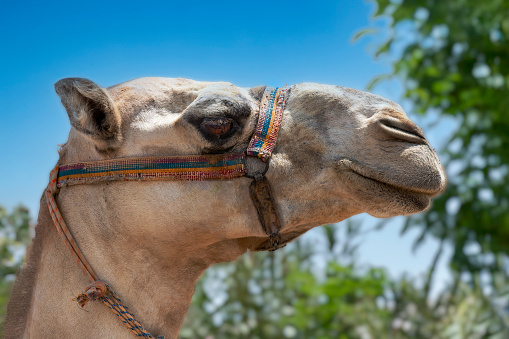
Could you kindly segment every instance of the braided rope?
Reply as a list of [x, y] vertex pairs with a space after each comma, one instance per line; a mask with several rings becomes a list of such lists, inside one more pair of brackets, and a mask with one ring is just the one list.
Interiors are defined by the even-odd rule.
[[[112, 289], [106, 284], [100, 281], [76, 243], [62, 217], [55, 200], [55, 196], [58, 192], [57, 183], [57, 179], [59, 167], [57, 166], [51, 171], [50, 178], [50, 182], [46, 191], [46, 195], [49, 211], [55, 226], [64, 243], [70, 252], [76, 259], [76, 261], [92, 284], [87, 287], [85, 293], [80, 293], [76, 299], [82, 308], [90, 300], [99, 300], [105, 304], [122, 322], [133, 334], [139, 337], [154, 338], [151, 334], [144, 329], [142, 325], [138, 322], [133, 314], [129, 312], [127, 307], [123, 305]], [[97, 293], [101, 284], [107, 287]]]

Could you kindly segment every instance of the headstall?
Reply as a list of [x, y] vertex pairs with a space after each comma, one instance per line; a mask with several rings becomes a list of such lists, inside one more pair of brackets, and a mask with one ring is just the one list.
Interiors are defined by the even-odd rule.
[[[91, 282], [84, 292], [75, 297], [81, 308], [89, 301], [99, 300], [105, 304], [125, 325], [132, 333], [139, 337], [154, 338], [135, 318], [107, 284], [99, 280], [68, 229], [57, 206], [55, 198], [60, 188], [73, 185], [115, 181], [168, 180], [202, 181], [207, 180], [228, 180], [245, 176], [253, 179], [250, 188], [251, 198], [257, 210], [260, 222], [269, 239], [269, 246], [260, 249], [277, 250], [281, 244], [280, 223], [268, 180], [265, 176], [269, 166], [269, 161], [277, 139], [285, 104], [289, 94], [287, 88], [275, 88], [267, 87], [261, 100], [259, 116], [256, 128], [245, 153], [214, 154], [179, 156], [127, 158], [69, 164], [55, 167], [50, 174], [50, 181], [46, 193], [48, 207], [55, 226], [66, 246]], [[264, 169], [250, 174], [245, 167], [247, 157], [256, 157], [264, 163]]]

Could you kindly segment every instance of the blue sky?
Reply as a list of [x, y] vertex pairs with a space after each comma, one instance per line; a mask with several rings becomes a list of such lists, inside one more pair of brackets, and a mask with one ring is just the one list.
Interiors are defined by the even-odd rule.
[[1, 187], [0, 204], [11, 207], [22, 202], [36, 212], [40, 195], [46, 183], [48, 172], [57, 160], [57, 145], [65, 142], [70, 127], [65, 113], [53, 87], [54, 82], [66, 77], [86, 77], [105, 87], [143, 76], [183, 77], [197, 80], [228, 81], [240, 86], [273, 85], [293, 84], [307, 81], [340, 85], [363, 89], [373, 76], [387, 70], [387, 65], [376, 63], [366, 51], [366, 40], [356, 44], [349, 43], [355, 32], [369, 25], [369, 18], [374, 4], [356, 0], [312, 2], [302, 1], [256, 2], [220, 1], [187, 2], [179, 1], [115, 2], [1, 2], [0, 11], [5, 16], [0, 22], [0, 41], [2, 41], [0, 91], [1, 108], [0, 117], [1, 158], [4, 165], [0, 167]]
[[[38, 201], [47, 182], [48, 173], [57, 161], [57, 145], [65, 142], [70, 128], [67, 117], [53, 88], [55, 82], [64, 77], [86, 77], [105, 87], [143, 76], [181, 77], [209, 81], [228, 81], [240, 86], [250, 87], [262, 84], [283, 85], [310, 81], [363, 89], [373, 77], [390, 70], [389, 64], [375, 61], [367, 50], [373, 47], [373, 39], [363, 39], [354, 44], [350, 41], [356, 32], [373, 24], [370, 20], [375, 4], [358, 0], [327, 1], [144, 1], [91, 1], [81, 2], [1, 1], [0, 39], [2, 43], [0, 89], [0, 158], [0, 204], [10, 209], [20, 203], [27, 205], [35, 218], [39, 207]], [[364, 262], [387, 266], [396, 274], [406, 271], [417, 273], [428, 264], [436, 244], [431, 242], [414, 257], [410, 253], [412, 235], [399, 240], [397, 222], [387, 230], [367, 238], [361, 250]], [[374, 91], [398, 102], [400, 93], [398, 83], [387, 83]], [[373, 224], [373, 220], [364, 218], [365, 228]]]

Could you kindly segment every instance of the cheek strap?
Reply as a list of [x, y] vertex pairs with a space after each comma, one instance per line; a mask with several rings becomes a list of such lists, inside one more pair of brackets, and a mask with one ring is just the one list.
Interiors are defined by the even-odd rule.
[[269, 244], [263, 248], [272, 251], [278, 250], [282, 242], [282, 238], [280, 232], [281, 226], [270, 184], [265, 175], [269, 167], [269, 162], [275, 145], [282, 120], [283, 113], [287, 98], [289, 93], [287, 88], [272, 88], [267, 86], [261, 101], [258, 122], [253, 136], [246, 151], [247, 156], [257, 157], [265, 164], [264, 168], [253, 173], [249, 172], [245, 175], [253, 179], [250, 188], [250, 192], [253, 203], [257, 210], [260, 222], [265, 232], [269, 237]]
[[260, 222], [263, 227], [265, 232], [269, 237], [269, 250], [274, 251], [278, 249], [281, 243], [282, 238], [279, 231], [281, 227], [278, 215], [276, 209], [269, 182], [265, 176], [261, 174], [257, 174], [254, 178], [250, 186], [250, 192], [253, 203], [257, 210]]

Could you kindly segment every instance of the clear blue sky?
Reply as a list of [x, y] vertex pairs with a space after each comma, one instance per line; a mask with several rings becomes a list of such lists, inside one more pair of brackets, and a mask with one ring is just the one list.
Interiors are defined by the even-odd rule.
[[0, 136], [1, 140], [0, 193], [0, 205], [11, 207], [23, 202], [36, 212], [40, 195], [46, 184], [48, 172], [57, 160], [57, 145], [65, 142], [70, 128], [67, 117], [53, 88], [55, 82], [64, 77], [86, 77], [105, 87], [143, 76], [183, 77], [197, 80], [228, 81], [240, 86], [273, 85], [294, 84], [307, 81], [334, 84], [363, 89], [371, 78], [388, 68], [376, 63], [366, 51], [365, 41], [355, 44], [350, 43], [355, 32], [367, 26], [374, 4], [356, 0], [310, 2], [306, 1], [155, 1], [137, 2], [121, 1], [48, 2], [33, 1], [29, 2], [1, 1], [0, 41], [2, 41], [0, 89]]
[[[1, 1], [0, 6], [1, 75], [0, 80], [0, 204], [10, 209], [20, 203], [27, 205], [35, 218], [39, 207], [38, 201], [47, 182], [48, 174], [57, 159], [57, 145], [65, 142], [70, 128], [67, 117], [53, 88], [55, 82], [64, 77], [86, 77], [105, 87], [143, 76], [183, 77], [197, 80], [228, 81], [240, 86], [296, 84], [309, 81], [365, 89], [370, 79], [389, 70], [388, 64], [375, 62], [366, 49], [371, 42], [368, 38], [352, 45], [351, 40], [356, 32], [372, 24], [369, 19], [374, 10], [374, 3], [357, 0], [328, 1], [321, 1], [113, 1]], [[409, 253], [411, 237], [399, 240], [397, 225], [377, 236], [361, 249], [366, 262], [388, 266], [397, 273], [407, 270], [414, 272], [428, 264], [435, 245], [421, 251], [419, 261]], [[397, 102], [399, 93], [397, 86], [387, 85], [376, 90]]]

